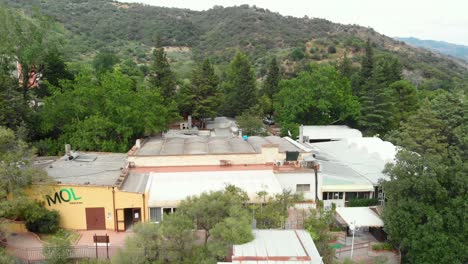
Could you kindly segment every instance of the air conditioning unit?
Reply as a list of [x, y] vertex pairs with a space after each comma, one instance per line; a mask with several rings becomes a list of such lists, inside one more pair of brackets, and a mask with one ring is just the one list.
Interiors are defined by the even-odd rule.
[[305, 142], [309, 143], [310, 138], [308, 137], [310, 136], [303, 136], [303, 142]]

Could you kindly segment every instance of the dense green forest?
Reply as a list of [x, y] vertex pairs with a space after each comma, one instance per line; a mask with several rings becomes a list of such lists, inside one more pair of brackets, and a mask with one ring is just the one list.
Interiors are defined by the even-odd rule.
[[[397, 161], [385, 170], [392, 179], [383, 184], [387, 199], [384, 216], [390, 241], [400, 250], [405, 263], [465, 263], [468, 257], [463, 251], [467, 236], [464, 224], [467, 195], [467, 105], [465, 95], [468, 85], [468, 70], [453, 60], [424, 50], [410, 47], [367, 28], [341, 25], [320, 19], [285, 17], [267, 10], [251, 6], [217, 7], [201, 12], [113, 2], [105, 0], [89, 1], [28, 0], [12, 1], [0, 0], [0, 16], [0, 151], [3, 159], [12, 161], [0, 164], [1, 180], [26, 179], [15, 185], [20, 189], [33, 181], [37, 172], [24, 175], [15, 162], [31, 163], [33, 145], [39, 155], [60, 155], [64, 143], [71, 143], [74, 148], [85, 151], [126, 152], [133, 144], [135, 139], [160, 133], [185, 116], [191, 114], [199, 127], [203, 127], [204, 119], [221, 115], [236, 117], [240, 126], [250, 134], [265, 134], [262, 117], [272, 115], [281, 128], [281, 133], [297, 135], [299, 124], [316, 125], [344, 124], [361, 130], [367, 136], [377, 135], [404, 148], [399, 154]], [[31, 85], [30, 73], [37, 72], [38, 87]], [[427, 245], [437, 245], [436, 249], [427, 254]], [[18, 63], [22, 65], [20, 72], [16, 72]], [[18, 149], [17, 155], [9, 149]]]

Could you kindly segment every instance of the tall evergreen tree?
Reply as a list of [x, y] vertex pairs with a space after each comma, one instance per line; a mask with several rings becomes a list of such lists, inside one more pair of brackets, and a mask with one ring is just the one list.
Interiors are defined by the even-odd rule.
[[338, 64], [337, 67], [338, 72], [344, 77], [346, 77], [350, 80], [353, 73], [353, 69], [351, 60], [348, 57], [346, 52], [345, 52], [342, 59], [341, 60]]
[[365, 51], [365, 55], [362, 60], [361, 65], [361, 76], [362, 84], [363, 84], [370, 81], [372, 77], [373, 73], [374, 65], [374, 53], [371, 41], [368, 39], [366, 43]]
[[238, 115], [256, 104], [257, 100], [256, 95], [257, 94], [255, 72], [247, 56], [241, 52], [237, 52], [230, 64], [227, 74], [227, 80], [224, 84], [226, 98], [224, 107], [224, 111], [226, 115], [233, 117]]
[[393, 117], [396, 111], [394, 103], [392, 99], [392, 92], [389, 87], [393, 82], [401, 80], [402, 76], [401, 72], [402, 68], [401, 65], [397, 59], [391, 56], [382, 56], [377, 59], [372, 67], [373, 71], [369, 79], [367, 79], [364, 67], [361, 71], [361, 77], [365, 81], [361, 87], [360, 100], [362, 108], [361, 115], [359, 122], [360, 127], [363, 129], [365, 134], [371, 135], [378, 134], [383, 135], [390, 130], [395, 128], [398, 126]]
[[163, 47], [159, 47], [159, 43], [153, 52], [153, 61], [150, 70], [150, 83], [153, 88], [158, 90], [166, 101], [170, 99], [174, 96], [176, 89], [176, 79], [174, 74], [171, 69], [165, 52]]
[[416, 87], [409, 82], [405, 80], [402, 80], [392, 83], [389, 87], [392, 99], [394, 103], [394, 109], [395, 111], [393, 115], [394, 123], [399, 127], [400, 122], [407, 121], [410, 116], [417, 110], [418, 106], [418, 96], [417, 92]]
[[221, 95], [220, 91], [218, 87], [219, 83], [219, 80], [214, 71], [212, 64], [211, 64], [208, 59], [198, 64], [195, 68], [192, 73], [191, 84], [192, 101], [190, 102], [193, 106], [193, 110], [192, 114], [194, 118], [200, 119], [202, 122], [202, 128], [203, 126], [203, 119], [207, 117], [215, 117], [217, 113], [219, 107], [221, 103]]
[[277, 61], [276, 57], [274, 57], [269, 61], [267, 76], [263, 85], [263, 93], [269, 97], [271, 99], [273, 99], [273, 97], [279, 90], [279, 82], [281, 78], [280, 74], [280, 70]]

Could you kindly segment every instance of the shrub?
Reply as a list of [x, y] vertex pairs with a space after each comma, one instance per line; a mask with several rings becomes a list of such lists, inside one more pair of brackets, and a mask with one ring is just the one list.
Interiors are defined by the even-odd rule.
[[23, 214], [23, 218], [26, 222], [26, 227], [29, 231], [33, 232], [42, 233], [54, 233], [58, 230], [59, 226], [59, 215], [58, 211], [54, 210], [51, 211], [47, 209], [41, 204], [37, 202], [30, 202]]
[[375, 250], [393, 250], [393, 246], [389, 243], [387, 242], [383, 243], [380, 243], [372, 245], [372, 249]]
[[334, 46], [329, 46], [328, 49], [328, 53], [332, 54], [336, 53], [336, 47]]
[[292, 52], [291, 54], [291, 58], [296, 61], [303, 59], [305, 55], [302, 49], [298, 48], [295, 48]]
[[378, 200], [374, 198], [368, 198], [370, 199], [363, 198], [365, 199], [354, 199], [350, 200], [348, 206], [351, 207], [361, 207], [374, 206], [378, 204]]
[[51, 243], [43, 248], [43, 253], [47, 260], [47, 263], [52, 264], [64, 264], [69, 263], [69, 259], [72, 251], [70, 241], [68, 240], [60, 234], [58, 234], [52, 238]]

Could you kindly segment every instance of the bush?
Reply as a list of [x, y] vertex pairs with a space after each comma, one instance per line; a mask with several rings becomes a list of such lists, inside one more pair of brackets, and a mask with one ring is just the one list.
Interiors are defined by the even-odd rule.
[[328, 49], [328, 53], [332, 54], [336, 53], [336, 47], [334, 46], [329, 46]]
[[69, 263], [69, 259], [71, 255], [72, 252], [71, 245], [70, 241], [68, 240], [60, 234], [58, 234], [52, 238], [51, 243], [43, 248], [43, 253], [47, 260], [47, 264], [64, 264]]
[[365, 198], [363, 199], [354, 199], [350, 200], [348, 206], [351, 207], [361, 207], [374, 206], [378, 204], [378, 200], [374, 198], [365, 199]]
[[383, 243], [380, 243], [372, 245], [372, 249], [375, 250], [393, 250], [393, 246], [389, 243], [387, 242]]
[[303, 59], [305, 56], [305, 55], [302, 49], [298, 48], [296, 48], [292, 51], [291, 55], [290, 55], [293, 60], [296, 61]]
[[51, 211], [47, 209], [41, 204], [37, 202], [30, 202], [26, 207], [21, 218], [25, 220], [27, 229], [32, 232], [43, 233], [54, 233], [58, 230], [59, 226], [59, 215], [58, 211], [54, 210]]

